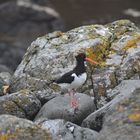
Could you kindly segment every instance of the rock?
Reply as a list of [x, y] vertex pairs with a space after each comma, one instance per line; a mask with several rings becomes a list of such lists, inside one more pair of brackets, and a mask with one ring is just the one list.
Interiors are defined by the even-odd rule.
[[62, 139], [67, 140], [96, 140], [98, 135], [99, 134], [95, 131], [88, 129], [89, 128], [84, 128], [70, 122], [67, 122], [61, 119], [57, 119], [53, 120], [43, 120], [41, 121], [40, 119], [40, 123], [38, 122], [42, 127], [42, 128], [46, 128], [47, 129], [52, 133], [53, 137], [54, 140], [58, 140]]
[[140, 80], [134, 81], [127, 81], [124, 85], [124, 83], [119, 87], [117, 87], [121, 89], [119, 91], [117, 88], [117, 92], [121, 92], [111, 101], [112, 103], [109, 107], [104, 117], [103, 127], [101, 131], [97, 140], [105, 140], [103, 139], [110, 140], [116, 139], [123, 140], [136, 140], [140, 139], [139, 131], [140, 129], [140, 104], [139, 100], [140, 96]]
[[[22, 2], [18, 0], [16, 1], [17, 0], [13, 1], [10, 1], [0, 4], [0, 28], [1, 26], [0, 30], [0, 63], [7, 66], [12, 72], [16, 69], [18, 64], [20, 63], [23, 56], [27, 48], [32, 41], [39, 36], [55, 30], [63, 30], [64, 26], [63, 21], [62, 21], [60, 16], [55, 16], [52, 14], [47, 12], [46, 8], [50, 9], [46, 4], [46, 7], [44, 6], [35, 5], [35, 7], [31, 2], [30, 4], [27, 2], [23, 0]], [[53, 8], [51, 8], [53, 12]]]
[[61, 128], [65, 125], [66, 121], [62, 119], [56, 119], [52, 120], [46, 119], [40, 118], [42, 119], [38, 119], [38, 120], [34, 122], [39, 125], [43, 128], [48, 129], [50, 133], [51, 133], [53, 137], [57, 135], [60, 131]]
[[104, 115], [105, 115], [106, 109], [102, 110], [103, 111], [99, 110], [98, 110], [92, 113], [86, 118], [84, 119], [81, 126], [83, 127], [90, 128], [91, 129], [99, 132], [102, 128]]
[[34, 94], [33, 96], [33, 93], [27, 90], [21, 90], [23, 91], [19, 91], [19, 92], [8, 95], [7, 95], [0, 97], [0, 114], [9, 114], [14, 115], [18, 117], [32, 119], [34, 119], [35, 116], [41, 107], [41, 103], [40, 102]]
[[87, 95], [78, 93], [76, 93], [76, 97], [78, 101], [78, 108], [75, 108], [75, 109], [70, 106], [70, 96], [68, 95], [59, 96], [55, 98], [54, 98], [46, 103], [41, 109], [37, 115], [35, 119], [36, 120], [43, 118], [50, 119], [65, 119], [65, 120], [73, 122], [77, 124], [80, 124], [84, 118], [85, 118], [91, 113], [95, 110], [95, 106], [92, 99]]
[[60, 130], [58, 134], [57, 135], [56, 140], [62, 139], [67, 140], [96, 140], [98, 136], [98, 133], [95, 131], [91, 130], [87, 128], [83, 128], [76, 125], [70, 122], [68, 122], [63, 126], [65, 127], [60, 128]]
[[123, 99], [127, 98], [127, 96], [132, 94], [136, 89], [140, 87], [140, 80], [125, 80], [120, 83], [122, 84], [120, 84], [111, 91], [110, 94], [111, 98], [114, 98], [111, 101], [98, 110], [89, 115], [86, 119], [83, 120], [82, 125], [84, 127], [86, 127], [94, 130], [99, 131], [102, 129], [104, 122], [104, 116], [110, 112], [108, 111], [113, 109], [111, 108], [115, 108], [117, 105], [114, 104], [119, 104], [119, 102]]
[[9, 87], [10, 83], [11, 76], [10, 73], [6, 72], [1, 72], [0, 75], [0, 96], [4, 95], [4, 86], [5, 86]]
[[16, 116], [8, 115], [0, 115], [0, 139], [3, 140], [7, 140], [5, 139], [12, 140], [40, 140], [38, 139], [45, 140], [52, 140], [51, 135], [47, 129], [44, 129], [39, 126], [40, 125], [35, 124], [32, 122], [28, 120], [15, 117]]
[[47, 89], [47, 91], [45, 90], [42, 91], [38, 91], [34, 92], [34, 94], [40, 101], [42, 105], [43, 105], [50, 100], [58, 96], [60, 94], [53, 93], [51, 89], [49, 93]]
[[140, 51], [140, 47], [139, 43], [140, 39], [140, 32], [138, 28], [133, 23], [128, 20], [121, 20], [105, 25], [93, 25], [76, 28], [65, 33], [59, 32], [55, 32], [51, 33], [39, 38], [31, 44], [26, 53], [21, 63], [18, 67], [13, 76], [11, 86], [12, 92], [18, 91], [22, 89], [29, 89], [35, 91], [42, 90], [46, 90], [49, 94], [50, 92], [55, 93], [61, 92], [61, 89], [53, 84], [50, 84], [50, 81], [54, 80], [73, 68], [75, 65], [75, 55], [80, 52], [86, 52], [86, 55], [99, 62], [99, 66], [95, 66], [87, 65], [88, 79], [84, 86], [77, 91], [88, 94], [90, 93], [92, 97], [96, 95], [95, 101], [98, 102], [97, 107], [100, 108], [110, 100], [109, 94], [112, 89], [119, 84], [122, 80], [133, 79], [139, 79], [140, 71], [139, 55]]
[[0, 75], [0, 80], [2, 84], [3, 82], [3, 85], [10, 85], [11, 74], [7, 72], [1, 72]]

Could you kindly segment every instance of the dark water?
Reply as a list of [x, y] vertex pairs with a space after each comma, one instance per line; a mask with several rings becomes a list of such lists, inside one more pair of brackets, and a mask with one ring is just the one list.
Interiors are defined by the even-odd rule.
[[[122, 19], [122, 18], [129, 19], [136, 23], [138, 25], [140, 25], [140, 0], [51, 0], [52, 3], [56, 9], [60, 14], [65, 21], [67, 30], [81, 25], [82, 24], [96, 23], [100, 24], [104, 24], [115, 20]], [[135, 17], [134, 17], [130, 14], [128, 15], [123, 12], [129, 9], [136, 10], [138, 13], [139, 11], [139, 16]]]

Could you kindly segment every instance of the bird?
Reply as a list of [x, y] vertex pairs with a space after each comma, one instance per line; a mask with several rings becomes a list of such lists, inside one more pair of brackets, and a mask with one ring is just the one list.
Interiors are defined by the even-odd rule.
[[87, 74], [86, 70], [85, 61], [89, 62], [93, 64], [98, 64], [97, 62], [92, 60], [93, 59], [88, 58], [85, 53], [79, 53], [79, 54], [75, 56], [76, 62], [76, 66], [71, 71], [67, 72], [64, 74], [59, 78], [53, 81], [57, 84], [63, 89], [67, 89], [69, 93], [70, 97], [70, 106], [73, 108], [77, 108], [78, 106], [78, 102], [75, 96], [75, 94], [76, 90], [80, 87], [86, 82], [87, 78]]

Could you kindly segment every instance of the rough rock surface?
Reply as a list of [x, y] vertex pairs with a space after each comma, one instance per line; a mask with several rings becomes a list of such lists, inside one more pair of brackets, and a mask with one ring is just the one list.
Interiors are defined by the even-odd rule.
[[[60, 136], [66, 140], [70, 137], [72, 140], [76, 136], [77, 139], [85, 138], [83, 132], [90, 139], [94, 131], [92, 130], [100, 131], [99, 135], [97, 139], [101, 140], [106, 138], [110, 140], [115, 139], [132, 139], [135, 135], [135, 140], [139, 139], [139, 121], [140, 117], [139, 108], [140, 74], [140, 30], [131, 22], [127, 20], [121, 20], [105, 25], [93, 25], [80, 27], [64, 33], [60, 32], [54, 32], [39, 38], [31, 44], [17, 69], [14, 74], [11, 81], [10, 89], [12, 94], [0, 97], [0, 114], [11, 114], [16, 116], [33, 120], [33, 119], [37, 122], [44, 119], [43, 125], [46, 121], [46, 128], [53, 123], [63, 128], [56, 137]], [[88, 57], [97, 61], [100, 64], [97, 66], [87, 65], [88, 78], [86, 83], [78, 90], [76, 96], [79, 103], [78, 109], [74, 109], [69, 106], [70, 98], [68, 94], [60, 95], [62, 92], [59, 86], [53, 83], [52, 80], [59, 77], [66, 72], [72, 69], [75, 65], [75, 56], [80, 52], [85, 52]], [[55, 119], [62, 119], [69, 122], [63, 123], [62, 121], [58, 121]], [[73, 127], [76, 127], [76, 131], [72, 134]], [[81, 125], [87, 128], [85, 129], [75, 124]], [[71, 122], [76, 123], [74, 124], [69, 123]]]
[[33, 95], [33, 93], [27, 90], [21, 90], [23, 91], [19, 91], [19, 92], [8, 95], [7, 95], [0, 97], [0, 114], [9, 114], [17, 116], [23, 118], [33, 119], [34, 117], [37, 113], [41, 107], [41, 104], [37, 97]]
[[[24, 0], [11, 1], [9, 0], [10, 1], [0, 4], [0, 32], [0, 64], [6, 65], [9, 69], [9, 70], [14, 71], [21, 60], [23, 55], [24, 55], [25, 51], [31, 42], [37, 37], [52, 31], [57, 30], [61, 30], [64, 28], [63, 23], [59, 15], [57, 15], [57, 16], [47, 12], [47, 7], [35, 5]], [[53, 8], [49, 8], [52, 9], [53, 12]]]
[[[65, 120], [59, 119], [55, 119], [57, 120], [42, 120], [42, 121], [40, 120], [37, 122], [44, 128], [46, 128], [52, 133], [53, 137], [54, 140], [58, 140], [62, 139], [65, 140], [95, 140], [97, 139], [98, 133], [94, 131], [87, 128], [83, 128], [72, 123], [64, 121]], [[40, 121], [40, 123], [38, 122]]]
[[[84, 127], [86, 127], [94, 130], [99, 131], [101, 130], [104, 122], [104, 117], [107, 112], [108, 115], [110, 109], [111, 111], [115, 106], [116, 108], [118, 104], [119, 105], [121, 100], [127, 98], [128, 98], [129, 95], [133, 96], [133, 94], [132, 94], [136, 89], [140, 88], [140, 80], [125, 80], [123, 81], [116, 87], [110, 92], [110, 96], [111, 95], [113, 99], [108, 103], [98, 110], [89, 115], [86, 119], [83, 120], [82, 125]], [[121, 120], [121, 118], [116, 118], [119, 120]], [[117, 127], [116, 124], [115, 126]]]
[[54, 32], [47, 35], [39, 38], [31, 44], [26, 53], [21, 63], [18, 67], [14, 74], [12, 81], [12, 91], [17, 91], [23, 89], [40, 90], [45, 89], [46, 91], [50, 90], [55, 93], [59, 91], [60, 93], [60, 88], [59, 88], [53, 84], [48, 84], [51, 80], [59, 77], [67, 71], [73, 68], [75, 64], [75, 55], [81, 51], [85, 51], [91, 58], [99, 62], [99, 67], [89, 66], [88, 69], [88, 74], [89, 76], [86, 84], [79, 91], [83, 93], [90, 93], [93, 97], [93, 90], [97, 97], [98, 103], [98, 108], [104, 105], [110, 99], [109, 92], [123, 80], [126, 79], [138, 79], [140, 72], [140, 65], [139, 61], [140, 45], [139, 41], [140, 39], [140, 32], [138, 28], [131, 22], [127, 20], [121, 20], [105, 25], [93, 25], [80, 27], [72, 30], [65, 33], [59, 32]]
[[[11, 77], [10, 73], [6, 72], [1, 72], [0, 75], [0, 96], [4, 95], [4, 86], [9, 86], [10, 84]], [[7, 89], [7, 91], [8, 91], [8, 90]]]
[[56, 140], [62, 139], [67, 140], [96, 140], [98, 136], [98, 133], [94, 131], [87, 128], [83, 128], [76, 125], [70, 122], [67, 122], [60, 130], [58, 134], [57, 133], [57, 137]]
[[35, 124], [32, 122], [28, 120], [23, 119], [15, 117], [16, 116], [6, 115], [0, 115], [0, 140], [40, 140], [38, 139], [45, 140], [52, 140], [51, 135], [47, 130], [42, 128], [36, 124]]
[[132, 81], [128, 82], [127, 87], [124, 84], [123, 90], [120, 90], [120, 95], [116, 96], [116, 101], [115, 98], [111, 101], [115, 100], [110, 106], [105, 115], [104, 119], [103, 128], [101, 131], [97, 140], [105, 140], [103, 139], [110, 140], [118, 139], [121, 140], [139, 140], [140, 138], [140, 100], [139, 102], [140, 96], [140, 80], [138, 81]]
[[50, 119], [65, 119], [65, 120], [73, 122], [77, 124], [80, 124], [83, 120], [85, 118], [91, 113], [95, 110], [95, 106], [93, 102], [93, 101], [90, 96], [84, 94], [76, 93], [76, 97], [78, 101], [78, 108], [75, 108], [75, 109], [70, 106], [70, 96], [68, 95], [59, 96], [47, 102], [41, 109], [37, 115], [35, 119], [36, 120], [43, 118]]

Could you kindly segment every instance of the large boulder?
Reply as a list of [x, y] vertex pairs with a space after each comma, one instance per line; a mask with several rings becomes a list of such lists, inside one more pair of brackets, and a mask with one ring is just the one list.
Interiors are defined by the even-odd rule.
[[93, 102], [93, 101], [90, 96], [84, 94], [76, 93], [76, 97], [78, 101], [78, 107], [76, 108], [72, 108], [70, 105], [70, 97], [69, 95], [59, 96], [54, 98], [46, 103], [41, 109], [37, 115], [35, 119], [37, 121], [39, 119], [45, 118], [48, 119], [64, 119], [68, 121], [73, 122], [77, 124], [80, 124], [83, 120], [85, 118], [91, 113], [95, 110], [95, 106]]
[[[98, 110], [90, 114], [87, 118], [83, 120], [82, 125], [84, 127], [86, 127], [94, 130], [99, 131], [101, 130], [104, 124], [104, 116], [110, 112], [113, 108], [117, 108], [117, 107], [120, 103], [122, 99], [124, 99], [128, 98], [129, 95], [133, 96], [133, 94], [132, 94], [136, 89], [140, 88], [140, 80], [125, 80], [123, 81], [116, 87], [110, 92], [111, 98], [113, 98], [113, 99], [101, 108]], [[120, 122], [121, 118], [115, 118], [119, 120]], [[116, 124], [115, 126], [117, 127]], [[113, 117], [112, 118], [113, 120]]]
[[140, 80], [136, 81], [132, 81], [128, 82], [127, 87], [124, 85], [125, 86], [121, 88], [124, 90], [120, 90], [120, 93], [112, 100], [112, 104], [110, 104], [109, 108], [108, 108], [104, 117], [103, 127], [99, 135], [98, 140], [105, 140], [103, 139], [110, 140], [118, 139], [121, 140], [136, 140], [140, 139], [140, 101], [139, 103], [140, 95]]
[[19, 92], [8, 95], [7, 95], [0, 97], [0, 115], [5, 114], [9, 114], [17, 116], [23, 118], [34, 119], [35, 116], [41, 107], [41, 104], [37, 97], [31, 92], [27, 90], [21, 90], [23, 91], [19, 91]]
[[44, 129], [39, 126], [40, 125], [35, 124], [32, 122], [28, 120], [15, 117], [16, 116], [8, 115], [0, 115], [0, 140], [40, 140], [38, 139], [45, 140], [52, 140], [52, 139], [51, 135], [47, 129]]
[[138, 79], [140, 74], [140, 65], [139, 61], [140, 57], [140, 47], [139, 43], [140, 37], [140, 32], [138, 28], [131, 22], [127, 20], [120, 20], [106, 25], [93, 25], [80, 27], [72, 30], [65, 33], [59, 32], [55, 32], [51, 33], [39, 38], [31, 44], [26, 53], [22, 61], [15, 72], [13, 77], [11, 86], [13, 92], [23, 89], [30, 89], [36, 91], [43, 89], [47, 91], [50, 90], [54, 93], [62, 92], [59, 87], [53, 84], [49, 84], [52, 80], [59, 77], [66, 72], [70, 70], [74, 67], [75, 63], [75, 55], [83, 50], [90, 57], [95, 60], [99, 62], [99, 67], [88, 66], [88, 79], [86, 84], [81, 88], [78, 91], [85, 93], [91, 94], [91, 96], [95, 96], [96, 104], [98, 100], [97, 108], [101, 107], [111, 99], [109, 94], [112, 89], [119, 84], [122, 80], [127, 79]]

